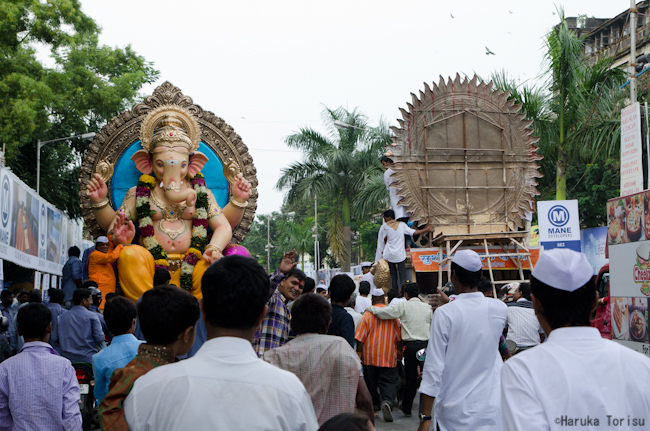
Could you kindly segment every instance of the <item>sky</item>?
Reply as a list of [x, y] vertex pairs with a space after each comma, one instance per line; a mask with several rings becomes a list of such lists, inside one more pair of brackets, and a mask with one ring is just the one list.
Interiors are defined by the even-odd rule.
[[[563, 7], [567, 17], [584, 14], [598, 18], [612, 18], [630, 7], [627, 0], [568, 0], [562, 3], [544, 0], [467, 0], [463, 1], [361, 0], [296, 1], [290, 0], [186, 1], [152, 0], [82, 0], [82, 10], [101, 26], [100, 44], [116, 47], [130, 46], [162, 72], [156, 84], [144, 86], [142, 93], [148, 94], [165, 81], [170, 81], [204, 109], [215, 113], [233, 127], [248, 147], [257, 170], [259, 196], [257, 215], [280, 210], [285, 192], [274, 188], [283, 167], [301, 159], [301, 153], [284, 145], [284, 138], [298, 131], [302, 126], [325, 133], [320, 117], [324, 107], [357, 109], [367, 116], [370, 126], [376, 126], [381, 118], [396, 126], [400, 109], [428, 83], [438, 82], [440, 78], [477, 74], [487, 79], [493, 71], [504, 69], [512, 77], [522, 82], [535, 79], [543, 68], [544, 36], [558, 22], [557, 7]], [[486, 56], [486, 46], [495, 54]]]

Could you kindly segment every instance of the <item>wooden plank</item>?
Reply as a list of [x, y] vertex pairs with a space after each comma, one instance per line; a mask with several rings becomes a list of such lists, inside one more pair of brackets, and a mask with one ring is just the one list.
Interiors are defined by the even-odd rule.
[[[492, 270], [491, 261], [490, 257], [491, 257], [488, 246], [487, 240], [485, 239], [484, 238], [484, 243], [487, 261], [488, 263], [488, 269], [490, 277], [490, 279], [494, 287], [494, 275]], [[495, 292], [495, 299], [496, 297], [496, 290]]]

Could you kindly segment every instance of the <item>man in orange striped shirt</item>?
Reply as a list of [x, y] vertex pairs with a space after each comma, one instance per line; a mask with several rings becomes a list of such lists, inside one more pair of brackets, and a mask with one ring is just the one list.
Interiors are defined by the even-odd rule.
[[[361, 353], [362, 362], [364, 366], [365, 380], [373, 400], [373, 405], [376, 411], [381, 407], [383, 417], [386, 422], [392, 422], [392, 407], [397, 394], [398, 372], [396, 367], [398, 358], [401, 361], [402, 353], [402, 345], [399, 319], [385, 320], [380, 319], [368, 312], [365, 312], [357, 328], [355, 336], [357, 343], [357, 351]], [[369, 293], [372, 297], [372, 305], [378, 307], [385, 307], [384, 293], [382, 289], [376, 288]]]

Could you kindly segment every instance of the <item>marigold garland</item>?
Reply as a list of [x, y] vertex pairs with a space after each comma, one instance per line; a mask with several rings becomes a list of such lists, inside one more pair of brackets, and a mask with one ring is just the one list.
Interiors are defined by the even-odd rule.
[[[206, 243], [208, 224], [207, 216], [209, 203], [206, 185], [203, 175], [199, 172], [190, 182], [197, 194], [196, 209], [196, 215], [192, 222], [192, 229], [191, 246], [184, 256], [181, 266], [180, 288], [192, 291], [192, 276], [195, 265], [201, 260]], [[151, 208], [151, 196], [152, 190], [156, 185], [155, 179], [148, 175], [142, 175], [139, 179], [136, 189], [136, 213], [144, 246], [154, 257], [156, 267], [170, 267], [167, 258], [167, 254], [160, 245], [155, 235], [152, 217], [155, 213]]]

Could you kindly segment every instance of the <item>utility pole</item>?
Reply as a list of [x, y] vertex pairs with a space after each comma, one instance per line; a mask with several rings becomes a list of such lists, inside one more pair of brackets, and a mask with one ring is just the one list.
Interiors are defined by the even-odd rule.
[[632, 105], [636, 103], [636, 22], [639, 11], [636, 6], [635, 0], [630, 0], [630, 104]]
[[270, 274], [270, 247], [271, 249], [270, 240], [270, 214], [267, 218], [267, 247], [266, 245], [267, 251], [267, 273]]

